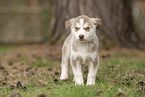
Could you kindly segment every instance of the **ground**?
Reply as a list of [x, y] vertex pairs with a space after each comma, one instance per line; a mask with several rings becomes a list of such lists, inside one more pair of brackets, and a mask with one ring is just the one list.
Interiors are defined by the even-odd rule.
[[[97, 75], [96, 80], [96, 86], [74, 86], [72, 71], [70, 66], [69, 79], [65, 81], [60, 81], [59, 76], [60, 78], [60, 74], [61, 68], [60, 69], [61, 53], [61, 49], [62, 45], [51, 45], [47, 43], [45, 44], [30, 45], [14, 46], [1, 46], [0, 49], [0, 96], [5, 97], [9, 96], [14, 97], [43, 97], [47, 96], [60, 97], [92, 97], [99, 96], [110, 97], [123, 96], [129, 97], [144, 96], [145, 94], [145, 51], [134, 49], [128, 49], [120, 47], [115, 47], [99, 48], [100, 64]], [[86, 85], [87, 67], [84, 73], [84, 80]]]

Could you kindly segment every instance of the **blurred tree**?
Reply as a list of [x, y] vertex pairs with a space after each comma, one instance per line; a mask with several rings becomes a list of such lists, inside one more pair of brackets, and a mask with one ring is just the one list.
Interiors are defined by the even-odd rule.
[[32, 7], [38, 7], [38, 0], [31, 0], [31, 3], [30, 3]]
[[57, 41], [60, 37], [60, 36], [66, 32], [64, 28], [65, 21], [73, 17], [84, 14], [89, 16], [90, 17], [97, 17], [101, 18], [103, 22], [103, 26], [101, 30], [102, 33], [100, 33], [105, 35], [105, 38], [103, 39], [111, 39], [113, 38], [119, 42], [122, 46], [129, 47], [139, 47], [140, 39], [140, 38], [137, 32], [135, 31], [134, 26], [132, 15], [132, 0], [58, 0], [55, 8], [51, 23], [51, 35], [50, 37], [52, 38], [51, 41], [53, 43]]

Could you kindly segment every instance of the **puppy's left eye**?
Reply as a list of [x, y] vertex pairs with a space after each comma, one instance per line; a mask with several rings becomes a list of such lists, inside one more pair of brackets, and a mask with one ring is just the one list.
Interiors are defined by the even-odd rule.
[[91, 29], [89, 28], [91, 27], [87, 27], [83, 29], [88, 30]]

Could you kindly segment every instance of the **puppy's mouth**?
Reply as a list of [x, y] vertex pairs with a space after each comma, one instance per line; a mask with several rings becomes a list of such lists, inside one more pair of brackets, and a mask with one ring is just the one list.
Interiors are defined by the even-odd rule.
[[86, 40], [84, 39], [79, 39], [80, 42], [84, 42]]

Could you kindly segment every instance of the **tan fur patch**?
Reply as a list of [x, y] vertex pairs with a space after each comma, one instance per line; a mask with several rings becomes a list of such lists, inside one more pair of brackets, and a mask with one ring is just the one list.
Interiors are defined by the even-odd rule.
[[65, 23], [65, 29], [66, 29], [70, 26], [72, 25], [73, 19], [74, 18], [67, 20]]
[[[70, 44], [72, 36], [71, 33], [66, 39], [65, 43], [64, 41], [63, 50], [62, 48], [63, 52], [62, 52], [63, 56], [67, 55], [67, 51], [66, 53], [67, 49], [71, 49], [70, 48], [71, 42]], [[70, 50], [68, 50], [68, 51], [69, 51]]]
[[88, 44], [89, 49], [90, 47], [89, 52], [91, 53], [96, 52], [97, 48], [97, 47], [94, 42], [95, 41], [90, 41]]
[[84, 25], [87, 21], [89, 27], [93, 27], [93, 24], [90, 20], [90, 18], [84, 15], [82, 15], [76, 18], [75, 19], [74, 21], [76, 22], [71, 26], [75, 27], [77, 23], [81, 22], [79, 21], [82, 17], [84, 20]]
[[72, 48], [76, 53], [78, 51], [77, 47], [77, 43], [73, 43]]
[[100, 18], [92, 18], [94, 22], [95, 25], [102, 25], [102, 22]]
[[72, 59], [72, 66], [73, 64], [74, 68], [77, 68], [77, 63], [78, 61], [80, 65], [81, 64], [83, 63], [83, 59], [80, 55], [79, 57], [78, 55], [77, 60]]

